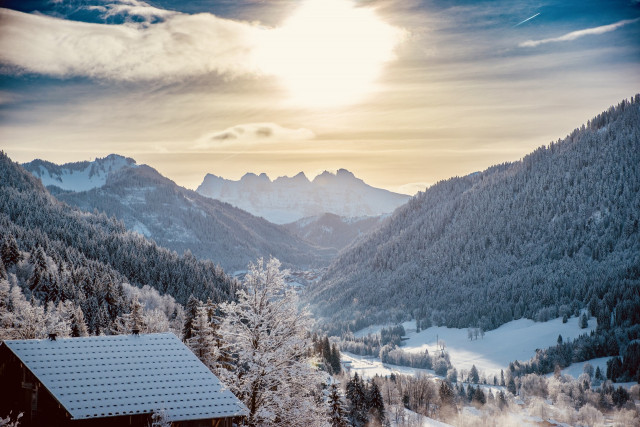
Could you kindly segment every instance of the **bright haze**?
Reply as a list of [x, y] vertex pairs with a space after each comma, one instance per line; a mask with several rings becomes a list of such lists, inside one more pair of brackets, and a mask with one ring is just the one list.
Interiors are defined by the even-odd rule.
[[208, 172], [235, 181], [248, 172], [293, 176], [301, 171], [312, 177], [326, 170], [348, 169], [371, 185], [410, 195], [448, 176], [469, 174], [500, 162], [515, 160], [558, 137], [611, 105], [640, 91], [640, 2], [633, 0], [572, 1], [268, 0], [179, 1], [97, 0], [4, 0], [0, 12], [0, 148], [20, 163], [40, 158], [58, 163], [85, 160], [116, 153], [147, 163], [181, 185], [196, 189]]

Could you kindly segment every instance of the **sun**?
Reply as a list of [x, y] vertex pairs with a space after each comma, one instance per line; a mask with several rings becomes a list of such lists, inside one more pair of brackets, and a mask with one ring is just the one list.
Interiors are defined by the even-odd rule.
[[373, 91], [375, 82], [382, 70], [383, 64], [394, 58], [394, 48], [402, 37], [402, 31], [382, 21], [372, 9], [358, 6], [347, 0], [306, 0], [280, 27], [264, 32], [258, 52], [258, 62], [263, 71], [277, 76], [289, 93], [291, 101], [297, 105], [312, 107], [323, 107], [338, 106], [357, 102]]

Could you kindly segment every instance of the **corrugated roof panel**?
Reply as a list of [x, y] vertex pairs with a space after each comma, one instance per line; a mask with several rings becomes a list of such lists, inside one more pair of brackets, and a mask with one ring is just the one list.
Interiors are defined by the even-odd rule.
[[49, 340], [8, 340], [4, 342], [68, 411], [74, 419], [81, 419], [147, 413], [164, 409], [169, 419], [174, 421], [215, 418], [245, 415], [248, 410], [173, 333], [153, 334], [106, 336]]

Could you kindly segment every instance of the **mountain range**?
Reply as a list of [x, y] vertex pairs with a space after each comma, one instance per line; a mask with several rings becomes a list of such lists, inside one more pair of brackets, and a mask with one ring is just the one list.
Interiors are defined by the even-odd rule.
[[539, 148], [519, 161], [493, 166], [482, 172], [441, 181], [402, 206], [381, 226], [341, 253], [318, 284], [306, 295], [316, 314], [334, 323], [358, 329], [365, 325], [415, 319], [424, 326], [433, 324], [454, 327], [481, 327], [487, 330], [522, 317], [540, 320], [575, 314], [585, 306], [601, 325], [637, 324], [640, 302], [640, 94], [592, 119], [563, 139]]
[[262, 257], [276, 256], [287, 266], [301, 269], [326, 265], [335, 254], [335, 250], [320, 248], [296, 236], [283, 227], [271, 223], [223, 202], [202, 196], [195, 192], [179, 186], [147, 165], [139, 165], [133, 160], [115, 154], [90, 162], [82, 162], [57, 165], [40, 160], [35, 160], [22, 166], [42, 181], [57, 199], [88, 212], [103, 212], [124, 222], [127, 228], [152, 239], [160, 245], [176, 251], [180, 254], [188, 251], [198, 258], [211, 260], [230, 272], [245, 269], [248, 263]]
[[196, 190], [199, 194], [226, 202], [232, 205], [277, 224], [291, 223], [309, 217], [314, 217], [329, 213], [348, 218], [371, 216], [377, 216], [390, 213], [409, 200], [409, 196], [370, 186], [346, 169], [339, 169], [335, 174], [325, 171], [310, 181], [302, 171], [293, 177], [280, 177], [272, 181], [266, 174], [247, 173], [238, 181], [229, 180], [207, 173], [202, 183]]

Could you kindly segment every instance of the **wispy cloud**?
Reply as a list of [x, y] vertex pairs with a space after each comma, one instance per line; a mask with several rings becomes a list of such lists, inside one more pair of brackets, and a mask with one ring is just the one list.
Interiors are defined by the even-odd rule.
[[596, 35], [614, 31], [623, 26], [640, 21], [640, 17], [635, 19], [622, 20], [612, 24], [584, 29], [571, 32], [558, 37], [538, 40], [530, 40], [520, 43], [518, 47], [536, 47], [543, 44], [566, 41], [571, 41], [587, 35]]
[[194, 148], [199, 149], [227, 147], [231, 145], [251, 145], [268, 142], [273, 142], [282, 143], [288, 141], [296, 141], [309, 140], [315, 138], [315, 134], [311, 130], [303, 128], [294, 129], [283, 127], [275, 123], [248, 123], [234, 126], [221, 131], [216, 131], [208, 133], [200, 137], [196, 142]]
[[[163, 16], [164, 20], [153, 24], [128, 22], [120, 25], [111, 25], [79, 22], [32, 14], [28, 14], [6, 9], [0, 9], [0, 62], [18, 71], [62, 77], [83, 76], [94, 78], [129, 81], [156, 79], [177, 80], [189, 76], [206, 74], [213, 72], [226, 75], [241, 75], [260, 72], [252, 56], [262, 30], [257, 25], [224, 19], [205, 13], [193, 15], [169, 12]], [[140, 3], [117, 6], [119, 13], [125, 12], [147, 17], [158, 16], [158, 10]], [[107, 8], [104, 13], [116, 13], [114, 9]]]
[[129, 20], [134, 17], [138, 19], [142, 19], [146, 22], [156, 22], [178, 14], [178, 12], [157, 8], [152, 6], [145, 2], [137, 0], [119, 0], [114, 2], [101, 5], [80, 6], [80, 8], [88, 10], [94, 10], [102, 14], [102, 18], [106, 19], [117, 16], [121, 16]]

